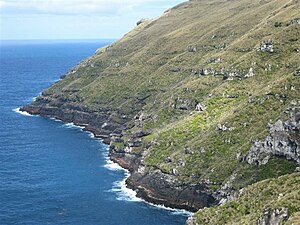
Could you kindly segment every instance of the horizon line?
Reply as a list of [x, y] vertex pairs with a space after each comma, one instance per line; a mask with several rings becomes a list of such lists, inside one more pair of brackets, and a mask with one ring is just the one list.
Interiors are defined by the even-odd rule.
[[108, 40], [106, 41], [116, 40], [120, 38], [98, 38], [100, 39], [94, 38], [88, 38], [78, 39], [80, 38], [69, 39], [65, 38], [67, 39], [60, 38], [62, 39], [57, 38], [59, 39], [0, 39], [0, 41], [103, 41]]

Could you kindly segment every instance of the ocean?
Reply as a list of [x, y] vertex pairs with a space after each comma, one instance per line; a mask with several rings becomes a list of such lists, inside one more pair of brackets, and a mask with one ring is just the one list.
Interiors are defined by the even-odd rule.
[[83, 131], [78, 127], [55, 120], [34, 116], [19, 112], [18, 108], [31, 102], [44, 89], [56, 81], [71, 68], [83, 59], [93, 54], [99, 48], [111, 42], [109, 41], [4, 41], [0, 42], [0, 168], [0, 225], [14, 224], [43, 225], [47, 224], [94, 225], [183, 225], [189, 214], [182, 211], [168, 209], [151, 205], [135, 197], [135, 193], [125, 187], [126, 172], [107, 158], [108, 146], [103, 144], [100, 139], [95, 139], [92, 134]]

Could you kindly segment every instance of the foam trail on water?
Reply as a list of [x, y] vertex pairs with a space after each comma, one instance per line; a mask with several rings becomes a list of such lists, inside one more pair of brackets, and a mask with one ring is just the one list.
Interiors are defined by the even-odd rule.
[[172, 214], [175, 215], [181, 215], [188, 216], [188, 217], [193, 215], [194, 213], [191, 212], [183, 209], [176, 209], [164, 206], [165, 205], [160, 205], [147, 202], [146, 203], [154, 207], [156, 207], [164, 210], [171, 211]]
[[[111, 171], [122, 171], [125, 173], [125, 177], [123, 180], [114, 182], [112, 189], [108, 191], [116, 193], [117, 197], [116, 199], [122, 201], [139, 202], [143, 202], [154, 207], [159, 208], [163, 210], [169, 211], [174, 215], [180, 215], [189, 216], [193, 215], [193, 213], [185, 210], [176, 209], [164, 206], [165, 205], [159, 205], [151, 203], [148, 202], [142, 199], [137, 197], [137, 192], [131, 189], [127, 188], [126, 183], [127, 178], [130, 176], [130, 172], [123, 168], [118, 164], [112, 161], [108, 156], [109, 147], [108, 149], [107, 147], [107, 151], [103, 152], [103, 156], [106, 162], [104, 166], [107, 169]], [[67, 128], [78, 128], [82, 130], [84, 129], [84, 126], [78, 126], [73, 123], [66, 123], [66, 124], [61, 125]], [[91, 132], [87, 131], [85, 132], [88, 132], [91, 138], [95, 138], [95, 135]], [[53, 120], [60, 122], [62, 122], [61, 120], [54, 118], [50, 118]], [[31, 116], [31, 115], [27, 113], [27, 114]]]
[[104, 157], [106, 162], [107, 163], [103, 166], [107, 169], [111, 171], [119, 171], [117, 170], [127, 171], [121, 167], [121, 166], [116, 163], [115, 163], [111, 160], [110, 159], [107, 155], [109, 153], [105, 153], [105, 156]]
[[125, 182], [128, 177], [129, 177], [129, 173], [127, 173], [125, 179], [124, 179], [121, 181], [117, 181], [113, 183], [113, 187], [111, 190], [111, 191], [116, 193], [117, 194], [117, 198], [116, 199], [120, 201], [140, 202], [143, 201], [143, 200], [135, 196], [138, 194], [133, 190], [128, 188], [127, 187]]
[[138, 202], [142, 202], [143, 200], [140, 198], [136, 197], [137, 193], [134, 190], [127, 188], [126, 184], [126, 180], [129, 176], [130, 175], [129, 172], [126, 172], [126, 175], [124, 179], [123, 180], [114, 182], [113, 185], [112, 189], [109, 191], [116, 193], [117, 197], [116, 199], [120, 201]]
[[[78, 129], [84, 130], [83, 129], [85, 128], [83, 126], [79, 126], [74, 124], [75, 123], [70, 122], [72, 123], [66, 123], [61, 126], [69, 129], [75, 129], [73, 128]], [[62, 122], [61, 120], [55, 119], [53, 119], [55, 120], [53, 121]], [[89, 136], [92, 137], [94, 137], [92, 136], [94, 135], [89, 132], [90, 133]]]
[[114, 182], [111, 190], [109, 190], [109, 192], [113, 192], [117, 194], [117, 200], [124, 201], [139, 202], [144, 201], [136, 196], [137, 194], [134, 190], [127, 188], [126, 183], [127, 178], [130, 176], [130, 173], [126, 170], [116, 163], [115, 163], [107, 156], [109, 152], [105, 152], [105, 156], [104, 157], [106, 162], [107, 163], [103, 166], [107, 169], [111, 171], [124, 171], [125, 173], [125, 177], [123, 180]]
[[61, 125], [66, 128], [73, 129], [73, 128], [77, 128], [78, 127], [73, 124], [75, 123], [68, 123]]
[[[89, 137], [93, 139], [94, 137], [95, 139], [95, 135], [91, 132], [87, 131], [85, 132], [88, 132]], [[82, 129], [85, 127], [80, 127]]]
[[34, 116], [24, 111], [20, 111], [20, 108], [16, 108], [16, 109], [11, 110], [13, 111], [24, 116], [31, 116], [29, 117]]

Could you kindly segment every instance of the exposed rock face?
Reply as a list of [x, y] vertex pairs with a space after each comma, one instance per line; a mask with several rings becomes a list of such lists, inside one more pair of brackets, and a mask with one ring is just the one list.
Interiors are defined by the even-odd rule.
[[233, 181], [236, 179], [236, 174], [233, 173], [228, 181], [223, 183], [222, 186], [218, 189], [214, 195], [217, 200], [219, 205], [223, 205], [228, 202], [238, 198], [239, 193], [235, 190], [234, 189], [232, 186]]
[[279, 225], [284, 224], [282, 223], [288, 219], [288, 210], [287, 208], [283, 208], [281, 209], [277, 209], [273, 211], [266, 211], [260, 220], [258, 220], [257, 225]]
[[290, 119], [284, 122], [282, 120], [278, 120], [274, 125], [269, 124], [269, 129], [270, 135], [263, 141], [255, 141], [253, 146], [245, 157], [245, 161], [250, 164], [254, 164], [263, 165], [267, 163], [272, 155], [284, 157], [288, 159], [296, 161], [298, 163], [300, 163], [300, 106], [299, 102], [293, 102], [286, 112], [289, 114]]
[[[72, 102], [58, 98], [53, 98], [50, 96], [41, 96], [37, 101], [30, 105], [24, 107], [20, 110], [26, 111], [34, 115], [40, 115], [46, 117], [53, 117], [61, 120], [65, 122], [72, 122], [77, 125], [85, 126], [84, 130], [90, 131], [94, 133], [96, 137], [102, 138], [106, 144], [119, 143], [125, 146], [121, 148], [111, 145], [109, 155], [112, 160], [124, 168], [132, 172], [132, 174], [127, 182], [128, 187], [138, 190], [138, 196], [156, 204], [163, 204], [167, 206], [185, 209], [195, 211], [206, 206], [212, 205], [216, 203], [214, 197], [210, 194], [210, 190], [205, 184], [189, 185], [180, 184], [176, 179], [176, 175], [164, 174], [159, 170], [151, 171], [146, 171], [140, 166], [142, 155], [132, 152], [132, 148], [142, 147], [142, 137], [149, 135], [141, 131], [134, 133], [125, 143], [122, 137], [122, 131], [126, 130], [127, 124], [130, 120], [130, 117], [125, 115], [119, 115], [115, 112], [109, 111], [91, 111], [79, 103]], [[187, 105], [187, 109], [195, 109], [198, 103], [194, 102]], [[137, 120], [141, 120], [146, 116], [141, 113]], [[202, 106], [199, 105], [197, 109], [202, 110]], [[181, 105], [181, 109], [185, 109], [185, 106]]]
[[117, 163], [123, 168], [128, 170], [132, 172], [133, 171], [138, 169], [138, 166], [140, 162], [140, 155], [136, 154], [133, 154], [125, 152], [125, 150], [121, 151], [117, 151], [112, 147], [110, 147], [110, 151], [109, 156], [111, 160]]
[[[198, 104], [198, 102], [196, 100], [192, 99], [185, 99], [178, 97], [178, 99], [177, 97], [172, 105], [172, 108], [182, 110], [193, 110], [197, 108]], [[204, 111], [202, 110], [196, 110], [199, 111]]]
[[185, 185], [179, 183], [175, 176], [169, 174], [165, 174], [158, 170], [147, 171], [143, 170], [140, 170], [133, 173], [132, 174], [127, 181], [127, 184], [130, 188], [137, 189], [138, 197], [142, 197], [148, 201], [160, 204], [171, 207], [176, 207], [193, 211], [195, 211], [206, 206], [210, 206], [216, 204], [216, 201], [210, 192], [209, 188], [205, 184]]
[[109, 144], [111, 139], [110, 134], [115, 134], [115, 136], [121, 133], [129, 119], [125, 116], [118, 115], [117, 113], [104, 110], [102, 111], [92, 111], [88, 109], [79, 103], [70, 102], [59, 98], [54, 99], [48, 96], [47, 97], [43, 96], [38, 98], [33, 104], [21, 108], [22, 111], [26, 111], [33, 115], [40, 115], [46, 117], [53, 117], [61, 120], [65, 122], [72, 122], [76, 125], [81, 125], [85, 127], [84, 130], [93, 132], [95, 136], [103, 139], [105, 144]]
[[250, 67], [248, 71], [244, 69], [242, 70], [241, 70], [234, 68], [222, 68], [219, 70], [218, 70], [211, 68], [202, 68], [195, 70], [194, 69], [190, 71], [195, 75], [198, 75], [199, 77], [211, 75], [209, 76], [222, 76], [223, 78], [223, 80], [227, 80], [242, 79], [251, 77], [255, 76], [255, 71], [253, 67]]

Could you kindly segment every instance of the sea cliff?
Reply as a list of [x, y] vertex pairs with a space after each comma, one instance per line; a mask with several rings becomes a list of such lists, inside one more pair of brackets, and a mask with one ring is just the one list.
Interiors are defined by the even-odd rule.
[[[281, 223], [295, 217], [300, 209], [294, 202], [299, 202], [299, 193], [294, 193], [294, 197], [278, 199], [277, 191], [273, 191], [270, 198], [260, 197], [254, 211], [241, 209], [234, 213], [227, 212], [245, 201], [241, 190], [255, 191], [263, 187], [267, 188], [274, 179], [271, 187], [275, 190], [284, 190], [284, 179], [288, 178], [296, 187], [300, 187], [299, 181], [300, 143], [300, 78], [299, 74], [300, 68], [300, 4], [298, 0], [286, 1], [265, 1], [191, 0], [166, 11], [160, 18], [139, 21], [136, 28], [117, 41], [97, 51], [94, 55], [80, 63], [49, 88], [31, 104], [21, 109], [33, 114], [56, 118], [83, 126], [110, 145], [109, 157], [132, 173], [127, 182], [128, 187], [136, 190], [139, 196], [151, 202], [194, 211], [208, 207], [213, 208], [201, 210], [187, 222], [191, 224], [210, 224], [239, 223], [250, 224], [254, 221], [260, 224], [272, 224]], [[270, 208], [270, 202], [280, 203], [277, 208]], [[216, 217], [209, 209], [218, 211], [221, 217]], [[210, 215], [220, 219], [211, 223]], [[278, 221], [273, 215], [282, 215]], [[249, 194], [249, 199], [255, 197]]]

